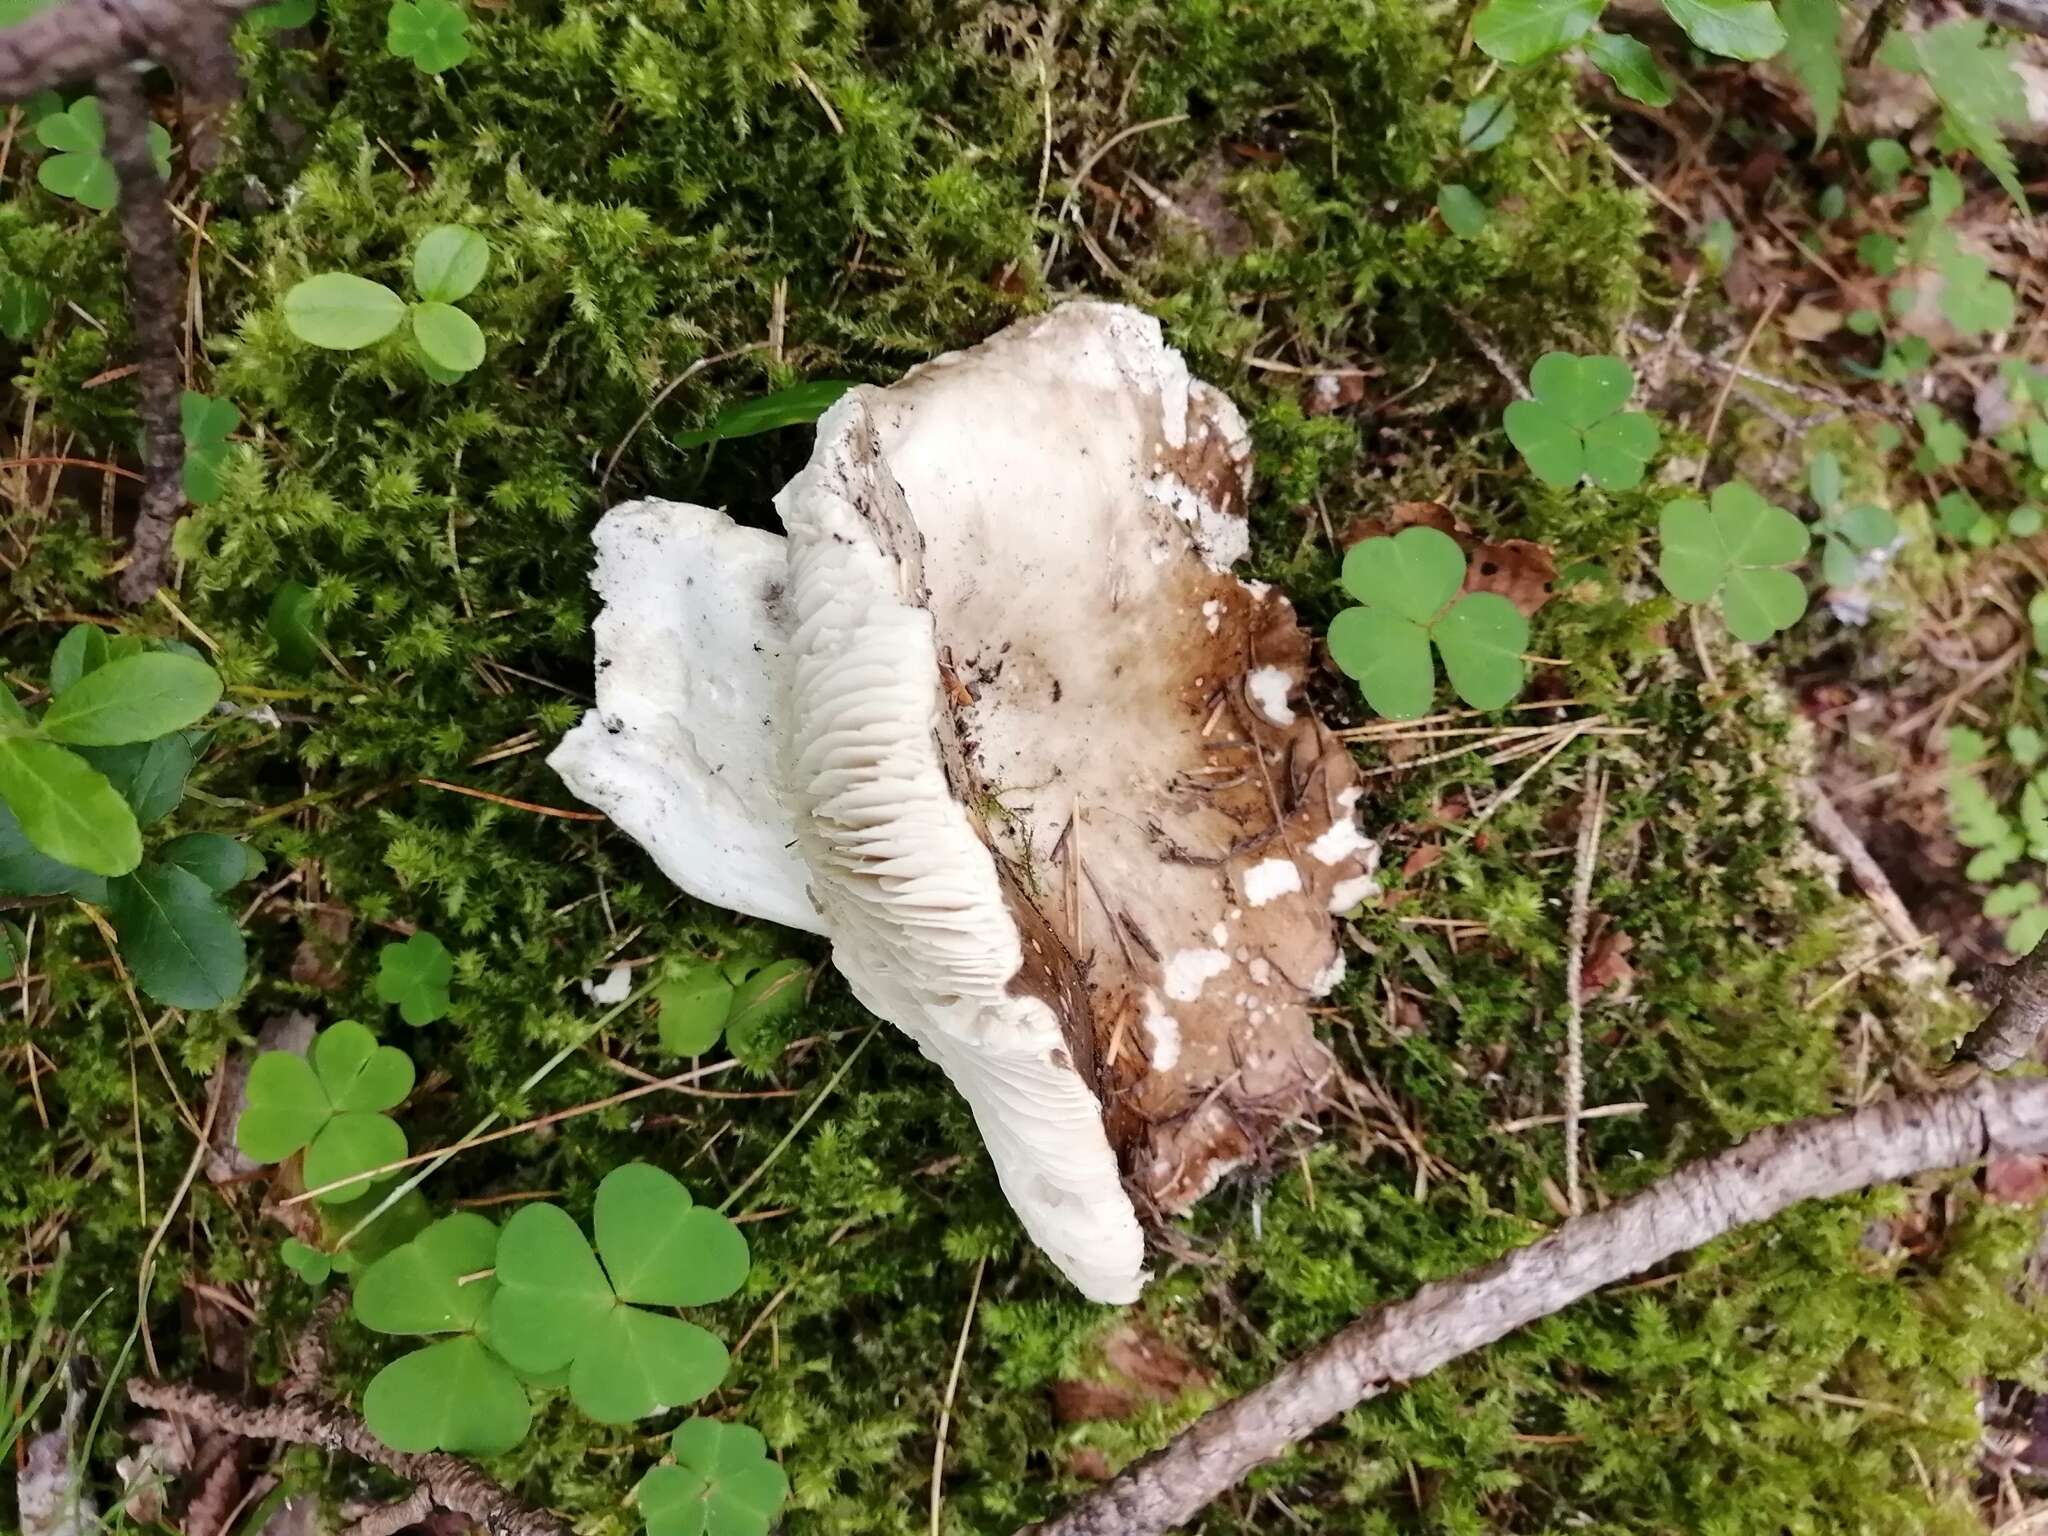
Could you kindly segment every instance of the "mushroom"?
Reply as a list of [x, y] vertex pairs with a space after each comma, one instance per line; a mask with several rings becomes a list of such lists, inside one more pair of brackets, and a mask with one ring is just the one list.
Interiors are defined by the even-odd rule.
[[687, 891], [759, 915], [822, 931], [857, 998], [915, 1039], [969, 1100], [1006, 1195], [1033, 1239], [1090, 1298], [1134, 1300], [1145, 1276], [1137, 1205], [1178, 1212], [1316, 1108], [1332, 1068], [1307, 1011], [1343, 974], [1333, 916], [1370, 894], [1377, 849], [1355, 824], [1356, 769], [1304, 700], [1309, 647], [1284, 597], [1229, 573], [1248, 548], [1249, 443], [1233, 406], [1190, 375], [1148, 316], [1117, 306], [1079, 302], [916, 369], [896, 386], [853, 390], [820, 421], [813, 459], [777, 499], [787, 545], [700, 509], [645, 502], [610, 514], [599, 531], [599, 707], [551, 759], [575, 792], [612, 814]]

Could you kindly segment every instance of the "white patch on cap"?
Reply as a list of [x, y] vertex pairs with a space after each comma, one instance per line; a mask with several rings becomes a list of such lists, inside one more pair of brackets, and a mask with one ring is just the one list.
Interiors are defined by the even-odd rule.
[[1181, 1051], [1181, 1037], [1178, 1022], [1175, 1018], [1161, 1009], [1156, 993], [1149, 988], [1144, 992], [1145, 1014], [1143, 1021], [1152, 1043], [1150, 1061], [1154, 1071], [1164, 1072], [1172, 1070], [1177, 1064]]
[[1300, 871], [1290, 859], [1269, 858], [1245, 871], [1242, 880], [1246, 900], [1252, 907], [1261, 907], [1282, 896], [1302, 890]]
[[1162, 979], [1168, 997], [1177, 1001], [1190, 1002], [1198, 999], [1208, 981], [1228, 970], [1231, 963], [1228, 955], [1218, 948], [1180, 949], [1165, 962]]
[[1283, 727], [1293, 724], [1297, 714], [1288, 701], [1294, 681], [1286, 670], [1273, 666], [1261, 666], [1250, 672], [1246, 680], [1247, 691], [1261, 715], [1273, 725]]
[[1329, 902], [1329, 910], [1333, 913], [1343, 913], [1349, 911], [1363, 901], [1381, 893], [1376, 879], [1369, 875], [1360, 875], [1337, 883], [1332, 889]]
[[610, 1006], [624, 1001], [632, 992], [632, 976], [630, 968], [622, 965], [613, 968], [601, 982], [594, 983], [588, 979], [581, 981], [581, 988], [588, 999], [599, 1006]]

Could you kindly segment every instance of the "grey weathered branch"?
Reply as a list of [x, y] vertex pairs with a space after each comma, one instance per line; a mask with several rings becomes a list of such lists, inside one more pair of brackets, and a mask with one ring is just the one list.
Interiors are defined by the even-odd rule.
[[1033, 1536], [1155, 1536], [1187, 1521], [1259, 1465], [1275, 1458], [1357, 1404], [1413, 1380], [1624, 1278], [1801, 1202], [1980, 1160], [1992, 1151], [2048, 1152], [2048, 1082], [1979, 1079], [1957, 1090], [1882, 1103], [1845, 1115], [1807, 1120], [1759, 1131], [1724, 1153], [1698, 1161], [1604, 1211], [1568, 1220], [1547, 1236], [1465, 1276], [1430, 1284], [1409, 1298], [1371, 1311], [1253, 1391], [1207, 1414], [1162, 1449], [1138, 1462], [1057, 1517], [1031, 1529]]
[[2029, 1055], [2048, 1026], [2048, 944], [2044, 944], [1998, 974], [1998, 999], [1990, 1014], [1965, 1038], [1958, 1049], [1958, 1057], [1990, 1071], [2003, 1071]]
[[39, 90], [101, 75], [114, 67], [147, 60], [167, 63], [181, 70], [199, 51], [210, 50], [233, 22], [267, 0], [68, 0], [0, 32], [0, 101], [19, 101]]
[[[198, 1388], [138, 1378], [128, 1382], [128, 1395], [139, 1406], [184, 1417], [197, 1424], [244, 1438], [313, 1446], [344, 1453], [386, 1469], [411, 1484], [416, 1492], [391, 1509], [416, 1509], [421, 1497], [434, 1508], [463, 1515], [498, 1536], [570, 1536], [570, 1527], [550, 1513], [528, 1507], [470, 1463], [452, 1455], [400, 1453], [383, 1445], [358, 1416], [335, 1404], [308, 1393], [289, 1394], [282, 1403], [253, 1407]], [[367, 1527], [377, 1530], [377, 1517], [373, 1515]]]

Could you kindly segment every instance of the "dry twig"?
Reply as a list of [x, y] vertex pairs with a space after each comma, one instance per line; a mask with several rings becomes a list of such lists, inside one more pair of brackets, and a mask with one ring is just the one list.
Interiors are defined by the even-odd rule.
[[1155, 1536], [1187, 1521], [1250, 1472], [1361, 1402], [1425, 1375], [1611, 1284], [1743, 1226], [1768, 1219], [1800, 1202], [1978, 1161], [1993, 1151], [2038, 1154], [2048, 1150], [2048, 1082], [1978, 1079], [1959, 1089], [1882, 1103], [1851, 1113], [1763, 1129], [1721, 1154], [1695, 1162], [1628, 1199], [1595, 1214], [1573, 1217], [1548, 1235], [1464, 1276], [1427, 1285], [1410, 1298], [1369, 1312], [1258, 1388], [1202, 1417], [1173, 1441], [1032, 1531], [1033, 1536]]
[[1580, 1133], [1584, 1094], [1583, 1045], [1584, 988], [1583, 983], [1584, 950], [1589, 926], [1591, 890], [1607, 803], [1607, 776], [1604, 764], [1597, 766], [1582, 809], [1569, 920], [1566, 963], [1567, 1031], [1564, 1076], [1565, 1083], [1564, 1138], [1567, 1202], [1572, 1216], [1581, 1214]]

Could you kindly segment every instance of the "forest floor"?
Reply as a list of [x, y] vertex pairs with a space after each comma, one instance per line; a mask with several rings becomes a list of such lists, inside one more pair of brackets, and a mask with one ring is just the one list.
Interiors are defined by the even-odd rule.
[[[191, 642], [222, 672], [229, 698], [169, 830], [244, 837], [265, 866], [240, 895], [248, 985], [223, 1008], [167, 1009], [138, 994], [90, 907], [38, 899], [9, 909], [24, 949], [0, 1011], [0, 1338], [16, 1365], [40, 1315], [76, 1360], [16, 1448], [51, 1430], [108, 1529], [200, 1535], [337, 1529], [400, 1486], [356, 1460], [137, 1412], [109, 1388], [135, 1369], [264, 1402], [325, 1288], [289, 1267], [341, 1235], [285, 1172], [236, 1163], [224, 1132], [250, 1052], [353, 1018], [412, 1055], [418, 1080], [398, 1115], [415, 1151], [447, 1147], [486, 1114], [532, 1129], [460, 1152], [418, 1189], [434, 1216], [549, 1199], [581, 1215], [608, 1169], [639, 1158], [677, 1172], [706, 1204], [735, 1195], [754, 1265], [736, 1297], [694, 1312], [735, 1357], [706, 1411], [756, 1426], [789, 1476], [791, 1533], [1007, 1532], [1045, 1515], [1359, 1313], [1551, 1229], [1570, 1206], [1561, 1117], [1568, 966], [1586, 990], [1582, 1199], [1596, 1208], [1757, 1127], [1925, 1085], [1974, 1016], [1965, 983], [2041, 901], [2022, 792], [2048, 738], [2040, 517], [2048, 247], [1989, 175], [1938, 148], [1928, 105], [1882, 71], [1854, 72], [1841, 123], [1819, 149], [1804, 95], [1771, 67], [1700, 62], [1646, 29], [1680, 80], [1671, 106], [1644, 108], [1567, 61], [1503, 71], [1468, 46], [1463, 12], [1407, 0], [1077, 0], [1064, 6], [708, 0], [478, 3], [465, 60], [431, 77], [386, 49], [388, 0], [326, 0], [308, 27], [242, 36], [247, 94], [210, 176], [174, 161], [188, 385], [240, 411], [218, 494], [181, 527], [174, 587], [136, 612], [112, 596], [135, 503], [130, 351], [116, 222], [47, 191], [20, 111], [0, 139], [0, 272], [51, 294], [50, 314], [11, 343], [0, 481], [0, 675], [33, 701], [74, 625]], [[590, 527], [604, 506], [642, 494], [700, 501], [772, 527], [768, 499], [809, 454], [805, 427], [699, 447], [684, 440], [730, 405], [813, 378], [878, 382], [1076, 293], [1136, 304], [1247, 416], [1258, 456], [1250, 574], [1281, 585], [1317, 634], [1336, 611], [1346, 538], [1438, 506], [1498, 544], [1533, 612], [1534, 680], [1512, 710], [1379, 721], [1332, 666], [1315, 702], [1357, 752], [1386, 891], [1343, 925], [1350, 974], [1317, 1019], [1343, 1074], [1318, 1136], [1273, 1149], [1184, 1220], [1135, 1309], [1089, 1306], [1022, 1239], [963, 1106], [934, 1068], [853, 1004], [816, 943], [682, 899], [626, 837], [578, 807], [542, 759], [591, 700]], [[2035, 1286], [2048, 1164], [2007, 1158], [1975, 1171], [1806, 1207], [1669, 1264], [1351, 1414], [1211, 1508], [1202, 1532], [2014, 1532], [2048, 1528], [2048, 1309]], [[1812, 464], [1826, 453], [1897, 536], [1810, 569], [1806, 617], [1755, 649], [1658, 584], [1658, 522], [1672, 501], [1737, 478], [1817, 524]], [[488, 235], [491, 270], [463, 304], [489, 340], [482, 367], [438, 385], [399, 347], [316, 352], [284, 323], [282, 296], [308, 274], [344, 270], [402, 285], [419, 236], [450, 222]], [[1640, 487], [1554, 489], [1525, 471], [1500, 422], [1548, 350], [1624, 358], [1664, 441]], [[606, 1428], [553, 1397], [491, 1475], [589, 1536], [639, 1531], [629, 1491], [663, 1453], [666, 1422]], [[733, 957], [817, 963], [805, 999], [685, 1083], [611, 1102], [688, 1067], [661, 1049], [649, 985]], [[1908, 293], [1928, 202], [2017, 302], [1991, 332]], [[453, 954], [445, 1004], [412, 1025], [378, 986], [390, 946], [424, 932]], [[322, 1386], [348, 1403], [395, 1353], [389, 1339], [337, 1324]], [[1576, 842], [1597, 779], [1606, 789], [1582, 949], [1569, 943]], [[1809, 830], [1816, 785], [1889, 880], [1858, 882]], [[1485, 228], [1459, 236], [1438, 207], [1453, 182], [1486, 205]], [[1956, 813], [1958, 763], [1989, 798], [1994, 826]], [[121, 1502], [145, 1444], [158, 1487]], [[311, 590], [293, 624], [273, 616], [288, 583]], [[590, 997], [622, 965], [630, 1002]]]

